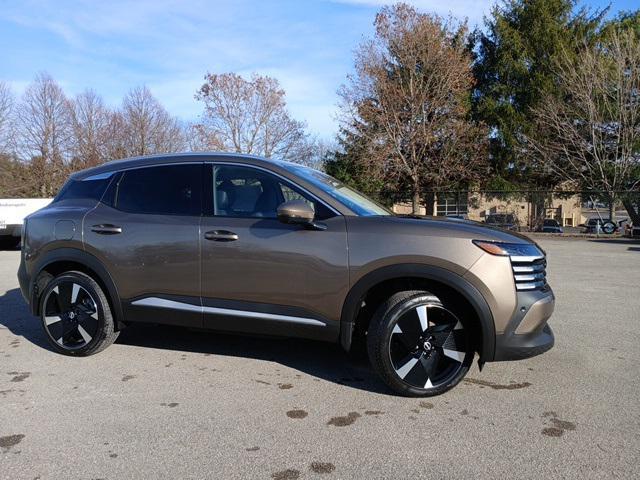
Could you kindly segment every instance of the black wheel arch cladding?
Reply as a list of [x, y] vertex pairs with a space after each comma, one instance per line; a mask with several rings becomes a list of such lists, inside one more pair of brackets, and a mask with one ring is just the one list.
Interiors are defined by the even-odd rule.
[[90, 270], [95, 276], [94, 280], [105, 287], [107, 296], [113, 311], [115, 319], [121, 321], [124, 319], [122, 307], [117, 288], [108, 271], [99, 259], [87, 252], [81, 250], [70, 248], [60, 248], [45, 253], [35, 266], [33, 270], [33, 274], [30, 279], [30, 286], [29, 288], [31, 301], [30, 303], [32, 312], [35, 316], [39, 314], [40, 301], [40, 296], [42, 292], [38, 292], [36, 288], [36, 282], [40, 274], [53, 264], [63, 262], [72, 262], [82, 265]]
[[492, 361], [495, 353], [495, 326], [492, 313], [486, 301], [480, 292], [467, 280], [461, 276], [444, 268], [421, 264], [397, 264], [380, 268], [368, 273], [355, 283], [346, 297], [342, 310], [340, 326], [340, 341], [343, 348], [348, 351], [351, 346], [356, 317], [363, 299], [369, 290], [382, 282], [393, 279], [412, 278], [417, 278], [438, 283], [450, 288], [465, 299], [473, 309], [478, 320], [481, 338], [479, 344], [480, 352], [480, 362]]

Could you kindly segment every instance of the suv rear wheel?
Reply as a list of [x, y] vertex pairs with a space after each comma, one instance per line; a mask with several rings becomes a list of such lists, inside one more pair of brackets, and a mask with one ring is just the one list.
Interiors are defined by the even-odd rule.
[[379, 307], [371, 321], [367, 337], [367, 348], [371, 364], [387, 385], [398, 393], [409, 396], [431, 396], [443, 393], [457, 385], [466, 374], [473, 360], [474, 352], [471, 341], [462, 321], [437, 297], [425, 291], [404, 291], [393, 295]]
[[80, 272], [72, 271], [63, 273], [52, 279], [47, 285], [41, 298], [41, 317], [44, 328], [51, 345], [59, 352], [75, 356], [88, 356], [99, 352], [113, 343], [120, 332], [114, 331], [114, 321], [108, 301], [101, 287], [89, 276]]

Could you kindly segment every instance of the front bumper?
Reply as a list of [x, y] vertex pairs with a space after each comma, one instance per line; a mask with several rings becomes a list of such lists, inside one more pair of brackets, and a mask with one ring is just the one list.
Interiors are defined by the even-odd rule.
[[555, 304], [555, 297], [549, 287], [546, 291], [534, 291], [518, 292], [517, 296], [518, 300], [515, 313], [502, 334], [496, 335], [496, 344], [494, 361], [518, 360], [535, 356], [544, 353], [554, 346], [554, 335], [547, 322], [553, 312]]

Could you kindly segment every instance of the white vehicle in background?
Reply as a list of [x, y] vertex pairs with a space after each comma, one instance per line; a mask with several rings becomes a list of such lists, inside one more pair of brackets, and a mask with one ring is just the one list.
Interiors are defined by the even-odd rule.
[[21, 231], [23, 223], [25, 217], [49, 204], [53, 199], [0, 199], [0, 248], [4, 249], [17, 247], [21, 239]]

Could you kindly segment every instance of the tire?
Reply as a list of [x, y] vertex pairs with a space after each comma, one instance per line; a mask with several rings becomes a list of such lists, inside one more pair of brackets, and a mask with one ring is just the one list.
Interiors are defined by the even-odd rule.
[[441, 302], [439, 298], [425, 291], [403, 291], [393, 295], [378, 308], [371, 321], [367, 335], [367, 348], [371, 365], [387, 386], [401, 395], [419, 397], [427, 397], [441, 394], [456, 386], [467, 373], [474, 358], [474, 352], [470, 336], [470, 331], [453, 311]]
[[81, 272], [71, 271], [60, 274], [53, 278], [46, 286], [41, 297], [40, 309], [42, 324], [48, 339], [55, 350], [61, 353], [73, 356], [87, 356], [95, 354], [105, 349], [117, 339], [119, 332], [115, 331], [115, 324], [109, 303], [101, 287], [89, 276]]
[[616, 230], [616, 226], [613, 222], [609, 221], [608, 221], [603, 224], [601, 228], [604, 234], [613, 234]]

